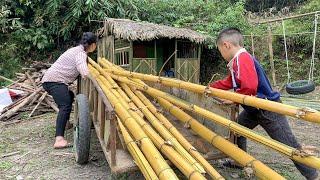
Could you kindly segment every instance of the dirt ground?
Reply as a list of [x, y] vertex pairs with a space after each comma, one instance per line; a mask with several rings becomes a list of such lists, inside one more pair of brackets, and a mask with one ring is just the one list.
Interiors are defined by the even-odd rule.
[[[91, 151], [91, 155], [89, 163], [85, 165], [80, 165], [76, 164], [73, 153], [72, 148], [61, 150], [54, 150], [52, 147], [55, 129], [55, 114], [47, 114], [41, 117], [30, 119], [26, 119], [19, 123], [6, 125], [4, 122], [0, 122], [0, 179], [138, 179], [143, 179], [143, 176], [138, 172], [124, 174], [116, 177], [111, 175], [108, 165], [105, 159], [101, 148], [96, 136], [92, 136]], [[288, 179], [304, 179], [295, 168], [290, 160], [274, 151], [252, 142], [249, 142], [249, 150], [250, 154], [262, 161]], [[319, 132], [319, 125], [309, 123], [299, 120], [290, 120], [291, 127], [300, 142], [306, 144], [320, 147]], [[243, 174], [240, 170], [226, 169], [221, 166], [221, 162], [217, 161], [211, 162], [226, 179], [245, 179]], [[72, 130], [67, 131], [67, 139], [72, 143]], [[14, 152], [17, 154], [7, 157], [3, 157], [3, 155]], [[255, 130], [265, 134], [261, 127]]]

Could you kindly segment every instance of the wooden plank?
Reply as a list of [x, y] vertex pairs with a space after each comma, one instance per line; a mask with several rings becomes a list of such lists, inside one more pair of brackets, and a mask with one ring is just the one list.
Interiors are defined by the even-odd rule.
[[105, 118], [107, 117], [106, 113], [105, 112], [105, 117], [104, 124], [105, 122], [104, 129], [104, 141], [106, 145], [109, 144], [109, 141], [110, 137], [109, 139], [110, 135], [110, 120]]
[[201, 56], [202, 46], [200, 45], [198, 45], [198, 61], [196, 62], [197, 64], [197, 66], [196, 66], [198, 70], [195, 76], [194, 83], [199, 83], [200, 81], [200, 70]]
[[115, 50], [115, 53], [121, 52], [128, 51], [130, 50], [130, 46], [125, 47], [117, 48]]
[[272, 35], [271, 28], [272, 27], [268, 26], [268, 44], [269, 50], [270, 62], [272, 77], [274, 87], [275, 86], [277, 85], [276, 82], [275, 70], [274, 61], [273, 53], [272, 40]]
[[94, 101], [93, 112], [94, 120], [97, 120], [98, 114], [98, 96], [99, 98], [98, 93], [94, 87], [93, 93], [94, 97]]
[[99, 125], [100, 129], [100, 133], [99, 136], [103, 139], [104, 139], [105, 125], [105, 107], [102, 100], [100, 96], [98, 96], [98, 113], [97, 118]]
[[[236, 122], [237, 122], [237, 118], [239, 113], [239, 105], [232, 105], [231, 107], [230, 120]], [[229, 141], [235, 144], [237, 143], [237, 138], [236, 134], [233, 131], [229, 131]]]

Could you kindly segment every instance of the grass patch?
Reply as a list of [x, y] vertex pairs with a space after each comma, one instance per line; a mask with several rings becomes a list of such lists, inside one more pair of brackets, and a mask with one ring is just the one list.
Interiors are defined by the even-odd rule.
[[53, 137], [55, 134], [55, 126], [53, 125], [49, 125], [45, 128], [45, 132], [44, 130], [46, 136]]
[[5, 170], [11, 168], [13, 165], [13, 163], [7, 161], [4, 161], [0, 162], [0, 170]]

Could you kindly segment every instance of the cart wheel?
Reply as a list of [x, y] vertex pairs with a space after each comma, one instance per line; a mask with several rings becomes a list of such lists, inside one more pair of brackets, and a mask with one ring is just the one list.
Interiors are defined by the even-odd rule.
[[89, 156], [90, 145], [91, 127], [91, 122], [89, 118], [89, 109], [88, 100], [85, 95], [81, 94], [80, 94], [76, 96], [75, 114], [75, 118], [74, 133], [73, 131], [74, 137], [74, 149], [76, 161], [79, 164], [84, 164], [88, 162]]

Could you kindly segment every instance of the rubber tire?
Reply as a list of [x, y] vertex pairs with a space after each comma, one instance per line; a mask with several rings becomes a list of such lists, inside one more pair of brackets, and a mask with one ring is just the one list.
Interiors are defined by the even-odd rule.
[[[311, 92], [315, 90], [315, 86], [313, 81], [303, 80], [297, 80], [299, 81], [295, 81], [290, 83], [286, 85], [286, 89], [287, 93], [295, 95], [301, 94], [305, 94]], [[305, 84], [301, 86], [296, 86], [299, 84]]]
[[82, 94], [78, 94], [76, 97], [75, 119], [74, 132], [73, 131], [74, 137], [74, 150], [76, 161], [79, 164], [84, 164], [88, 162], [89, 158], [90, 145], [91, 131], [91, 121], [89, 117], [89, 105], [88, 100], [86, 96]]

